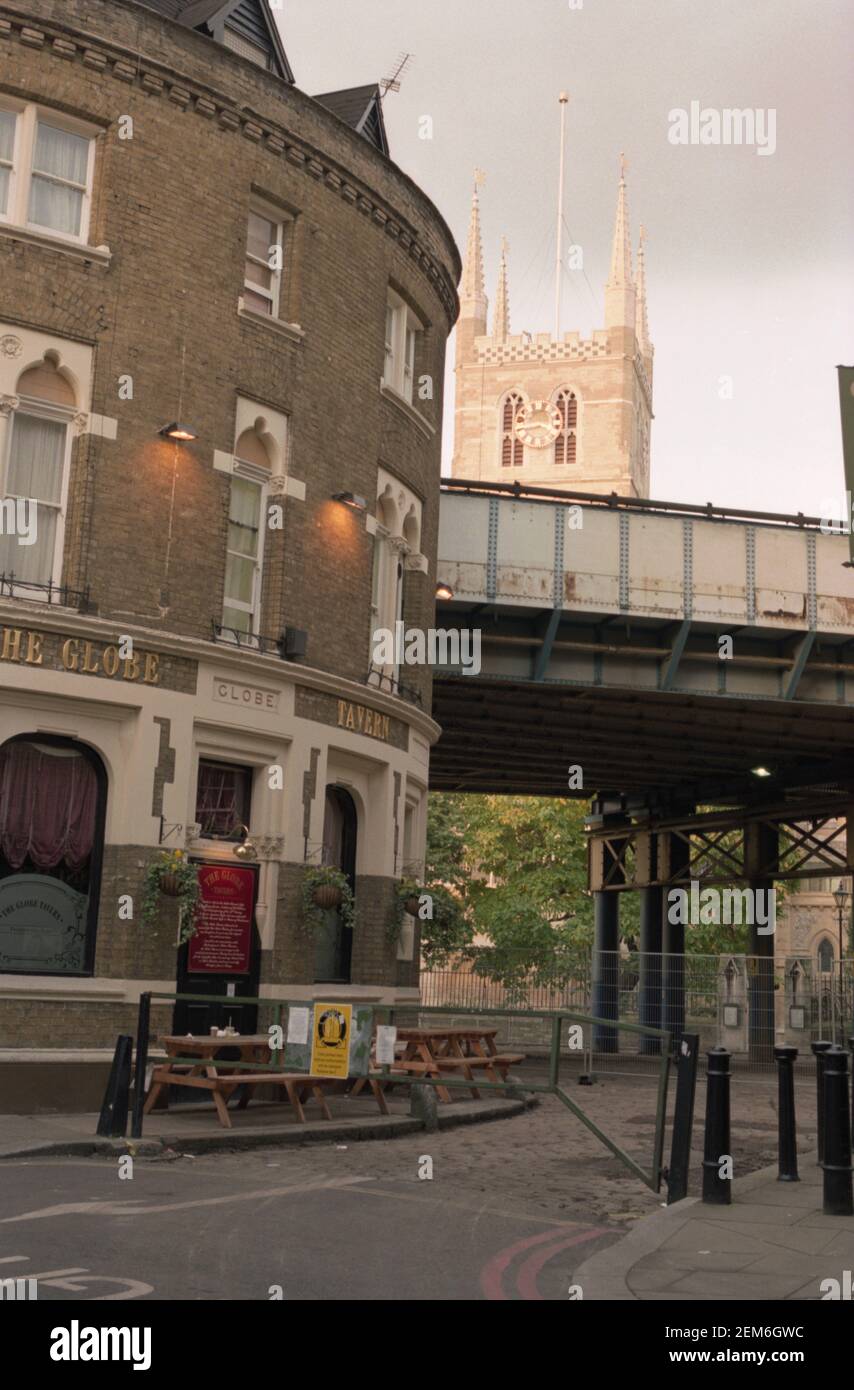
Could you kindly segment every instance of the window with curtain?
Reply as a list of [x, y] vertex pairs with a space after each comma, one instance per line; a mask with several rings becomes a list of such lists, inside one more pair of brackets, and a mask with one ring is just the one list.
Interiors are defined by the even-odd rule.
[[0, 110], [0, 217], [7, 217], [9, 210], [14, 154], [15, 137], [17, 118], [13, 113]]
[[524, 460], [524, 446], [515, 433], [515, 424], [518, 411], [523, 402], [521, 396], [513, 392], [504, 400], [501, 417], [501, 467], [522, 467]]
[[103, 837], [106, 781], [97, 755], [66, 740], [33, 739], [14, 739], [0, 746], [0, 971], [63, 973], [91, 973]]
[[235, 475], [231, 481], [223, 620], [223, 626], [249, 633], [257, 630], [261, 587], [262, 547], [261, 521], [263, 497], [262, 483]]
[[241, 839], [240, 826], [249, 824], [251, 804], [252, 768], [202, 759], [199, 763], [195, 818], [201, 826], [201, 836], [205, 838]]
[[250, 210], [248, 220], [243, 299], [245, 307], [271, 317], [278, 317], [281, 293], [283, 246], [283, 222], [276, 220], [260, 208]]
[[47, 228], [76, 238], [80, 236], [84, 201], [86, 195], [91, 142], [86, 138], [46, 123], [40, 119], [36, 123], [36, 134], [33, 151], [28, 221], [30, 225]]
[[409, 306], [393, 291], [389, 290], [386, 308], [383, 383], [411, 404], [414, 396], [415, 369], [418, 334], [423, 332], [423, 326]]
[[557, 465], [575, 465], [577, 454], [577, 400], [574, 393], [568, 390], [563, 390], [558, 395], [555, 403], [561, 418], [560, 431], [556, 440], [554, 460]]
[[31, 103], [18, 107], [0, 107], [0, 217], [17, 225], [26, 226], [70, 240], [85, 241], [88, 235], [94, 161], [94, 136], [78, 123]]
[[32, 544], [21, 544], [22, 537], [13, 533], [0, 536], [0, 574], [13, 575], [20, 581], [42, 584], [58, 580], [57, 538], [62, 500], [64, 472], [67, 453], [68, 423], [48, 418], [19, 408], [11, 414], [9, 441], [3, 491], [7, 499], [28, 499], [30, 518], [35, 504], [35, 538]]

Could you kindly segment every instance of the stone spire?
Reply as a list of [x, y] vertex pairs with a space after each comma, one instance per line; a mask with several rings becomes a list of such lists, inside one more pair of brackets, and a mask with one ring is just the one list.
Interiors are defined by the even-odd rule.
[[484, 178], [482, 171], [476, 170], [475, 175], [466, 253], [460, 293], [462, 305], [462, 313], [469, 318], [483, 318], [485, 325], [487, 306], [484, 281], [483, 258], [478, 189]]
[[622, 152], [620, 158], [620, 177], [610, 271], [605, 291], [605, 328], [625, 328], [635, 331], [636, 321], [636, 294], [633, 274], [625, 175], [628, 166]]
[[647, 297], [645, 271], [645, 258], [644, 247], [646, 232], [642, 225], [639, 232], [639, 239], [637, 255], [636, 292], [636, 334], [641, 352], [644, 356], [652, 356], [652, 345], [650, 341], [647, 308]]
[[504, 341], [509, 334], [510, 326], [507, 257], [508, 246], [506, 238], [502, 236], [499, 274], [493, 328], [493, 338], [497, 341]]

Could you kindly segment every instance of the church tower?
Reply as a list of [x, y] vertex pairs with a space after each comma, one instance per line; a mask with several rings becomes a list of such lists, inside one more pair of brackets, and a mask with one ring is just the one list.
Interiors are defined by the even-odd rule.
[[604, 325], [585, 340], [576, 332], [511, 333], [510, 324], [508, 248], [503, 238], [491, 331], [484, 282], [478, 175], [473, 196], [456, 343], [455, 435], [452, 476], [475, 480], [504, 481], [598, 493], [648, 497], [653, 355], [648, 324], [643, 227], [633, 270], [625, 164], [622, 155], [609, 275], [605, 288]]

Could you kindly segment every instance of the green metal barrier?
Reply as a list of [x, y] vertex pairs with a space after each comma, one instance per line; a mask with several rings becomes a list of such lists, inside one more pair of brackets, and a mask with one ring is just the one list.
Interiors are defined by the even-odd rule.
[[[410, 1004], [399, 1006], [372, 1003], [365, 1006], [391, 1026], [401, 1007], [418, 1013], [419, 1017], [452, 1013], [454, 1017], [536, 1019], [552, 1021], [547, 1083], [509, 1077], [503, 1082], [476, 1081], [478, 1091], [525, 1091], [534, 1094], [555, 1094], [600, 1142], [651, 1190], [658, 1193], [665, 1171], [663, 1167], [664, 1130], [671, 1059], [671, 1040], [668, 1031], [643, 1025], [603, 1019], [570, 1010], [525, 1010], [481, 1007], [466, 1009]], [[564, 1024], [601, 1025], [661, 1040], [653, 1152], [649, 1168], [644, 1168], [592, 1120], [560, 1084], [561, 1041]], [[145, 1071], [147, 1066], [149, 1016], [151, 1000], [221, 1003], [229, 997], [155, 991], [141, 995], [137, 1043], [132, 1138], [141, 1137]], [[275, 1020], [269, 1027], [281, 1027], [283, 1013], [293, 1007], [307, 1008], [317, 1000], [240, 997], [241, 1004], [260, 1005], [275, 1012]], [[217, 1069], [237, 1068], [243, 1071], [274, 1072], [281, 1070], [281, 1049], [274, 1049], [269, 1063], [217, 1060]], [[443, 1075], [439, 1077], [419, 1076], [418, 1083], [450, 1089], [471, 1089], [471, 1080]], [[374, 1074], [397, 1084], [405, 1084], [387, 1063], [375, 1069]], [[200, 1058], [174, 1056], [169, 1061], [178, 1065], [197, 1066]], [[223, 1038], [222, 1047], [229, 1047], [229, 1039]]]

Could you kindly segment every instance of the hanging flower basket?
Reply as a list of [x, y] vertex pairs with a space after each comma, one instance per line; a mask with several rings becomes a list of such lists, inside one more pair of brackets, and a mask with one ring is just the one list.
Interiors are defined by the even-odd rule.
[[302, 930], [311, 935], [326, 923], [325, 913], [331, 910], [337, 910], [346, 929], [353, 929], [356, 918], [354, 897], [347, 877], [341, 870], [331, 866], [322, 865], [305, 869], [302, 892]]
[[337, 909], [341, 906], [343, 899], [343, 890], [338, 886], [330, 884], [324, 884], [314, 888], [312, 892], [312, 902], [319, 908], [323, 910]]
[[420, 896], [413, 894], [404, 899], [404, 907], [406, 912], [413, 916], [417, 916], [420, 904]]
[[178, 941], [182, 944], [195, 935], [197, 929], [195, 920], [199, 894], [198, 878], [196, 865], [190, 862], [183, 850], [163, 851], [150, 865], [144, 878], [144, 895], [142, 907], [142, 920], [148, 926], [157, 918], [163, 896], [179, 902], [178, 923]]

